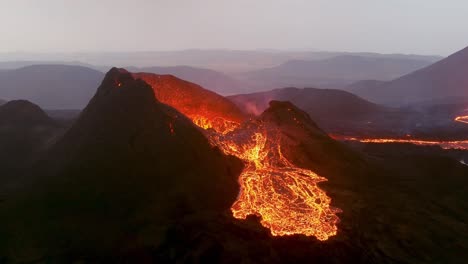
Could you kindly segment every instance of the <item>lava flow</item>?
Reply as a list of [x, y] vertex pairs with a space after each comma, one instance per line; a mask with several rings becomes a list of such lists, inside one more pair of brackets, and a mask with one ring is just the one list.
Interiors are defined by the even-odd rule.
[[439, 146], [444, 149], [453, 149], [468, 150], [468, 140], [448, 141], [421, 140], [415, 139], [407, 139], [385, 138], [367, 138], [345, 137], [333, 136], [336, 140], [351, 141], [357, 141], [365, 143], [374, 143], [378, 144], [391, 143], [404, 143], [417, 145], [424, 146]]
[[[246, 116], [231, 102], [225, 98], [194, 84], [169, 76], [142, 73], [134, 75], [151, 85], [158, 100], [175, 108], [189, 118], [198, 126], [204, 129], [205, 133], [211, 144], [220, 148], [225, 154], [236, 156], [244, 162], [245, 166], [243, 171], [239, 177], [240, 193], [231, 208], [234, 218], [244, 219], [249, 215], [256, 215], [261, 217], [261, 224], [269, 229], [274, 236], [301, 234], [308, 236], [314, 236], [321, 240], [326, 240], [337, 233], [337, 224], [339, 219], [336, 215], [340, 210], [330, 206], [331, 200], [316, 184], [327, 180], [311, 171], [295, 166], [282, 155], [280, 142], [282, 134], [276, 131], [274, 127], [268, 127], [258, 120], [247, 120]], [[170, 126], [171, 133], [177, 133]]]
[[466, 116], [458, 116], [454, 119], [456, 122], [460, 122], [463, 123], [468, 124], [468, 115], [464, 115]]
[[299, 168], [291, 163], [282, 155], [280, 141], [281, 134], [273, 131], [269, 132], [262, 124], [262, 122], [248, 128], [256, 127], [255, 131], [241, 128], [235, 132], [225, 135], [218, 133], [211, 134], [210, 138], [214, 145], [218, 146], [227, 154], [234, 155], [243, 160], [246, 165], [239, 179], [241, 192], [237, 200], [230, 208], [235, 218], [244, 219], [249, 215], [257, 215], [262, 218], [261, 224], [269, 229], [274, 236], [301, 234], [308, 236], [314, 236], [321, 240], [326, 240], [337, 233], [337, 224], [339, 220], [336, 214], [341, 211], [330, 206], [331, 200], [316, 184], [327, 180], [307, 169]]

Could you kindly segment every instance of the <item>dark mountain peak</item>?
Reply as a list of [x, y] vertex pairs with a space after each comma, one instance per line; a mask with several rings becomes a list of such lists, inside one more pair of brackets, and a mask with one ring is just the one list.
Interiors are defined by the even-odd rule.
[[4, 123], [13, 124], [35, 125], [42, 124], [49, 124], [53, 123], [53, 122], [42, 109], [38, 106], [26, 100], [14, 100], [6, 103], [0, 107], [0, 124], [6, 124]]
[[143, 80], [134, 78], [131, 73], [124, 69], [116, 68], [112, 68], [105, 76], [95, 95], [84, 110], [83, 113], [87, 111], [97, 111], [97, 109], [115, 109], [112, 111], [125, 111], [126, 108], [130, 112], [138, 111], [136, 109], [151, 108], [157, 102], [152, 89], [150, 85], [149, 85]]
[[[123, 69], [113, 68], [106, 75], [96, 94], [71, 128], [52, 150], [48, 159], [53, 162], [54, 171], [45, 173], [57, 179], [67, 177], [81, 184], [77, 186], [62, 186], [72, 192], [79, 192], [80, 188], [91, 188], [105, 190], [106, 196], [94, 198], [99, 199], [121, 199], [127, 201], [129, 206], [142, 205], [150, 217], [165, 219], [171, 216], [161, 209], [152, 207], [164, 199], [174, 209], [180, 204], [180, 212], [208, 209], [225, 210], [233, 203], [238, 192], [237, 175], [241, 166], [239, 161], [223, 155], [219, 150], [212, 147], [208, 140], [194, 124], [180, 112], [156, 99], [150, 85]], [[67, 193], [62, 199], [71, 199]]]
[[278, 101], [274, 100], [269, 102], [269, 107], [261, 114], [260, 119], [269, 123], [274, 124], [279, 126], [298, 127], [306, 127], [313, 130], [325, 135], [325, 134], [310, 117], [306, 112], [300, 109], [292, 103], [288, 101]]

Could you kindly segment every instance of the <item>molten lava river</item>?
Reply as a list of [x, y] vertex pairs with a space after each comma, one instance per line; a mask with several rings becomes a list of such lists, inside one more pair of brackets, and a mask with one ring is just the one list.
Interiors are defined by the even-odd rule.
[[341, 210], [330, 206], [331, 200], [324, 191], [319, 188], [317, 184], [327, 180], [312, 171], [295, 166], [282, 155], [280, 143], [281, 134], [273, 129], [269, 129], [260, 121], [250, 121], [248, 125], [227, 121], [221, 118], [209, 120], [200, 116], [189, 116], [196, 124], [205, 130], [211, 144], [217, 146], [226, 154], [235, 156], [244, 161], [245, 167], [239, 178], [241, 191], [236, 201], [232, 206], [231, 210], [235, 218], [244, 219], [249, 215], [256, 215], [261, 217], [261, 224], [269, 229], [274, 236], [301, 234], [308, 236], [314, 236], [321, 241], [326, 240], [337, 233], [337, 224], [339, 220], [336, 214]]

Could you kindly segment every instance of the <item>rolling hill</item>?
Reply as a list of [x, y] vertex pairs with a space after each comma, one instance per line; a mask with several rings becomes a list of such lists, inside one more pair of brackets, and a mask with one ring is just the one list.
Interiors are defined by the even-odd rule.
[[52, 109], [82, 109], [92, 97], [104, 74], [98, 71], [88, 68], [80, 66], [60, 65], [34, 65], [12, 70], [0, 71], [0, 97], [7, 100], [22, 99], [29, 100], [43, 108]]

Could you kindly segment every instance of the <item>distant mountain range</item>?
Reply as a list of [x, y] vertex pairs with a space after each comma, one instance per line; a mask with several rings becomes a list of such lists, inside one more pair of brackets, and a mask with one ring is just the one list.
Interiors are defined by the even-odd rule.
[[[36, 63], [42, 61], [58, 61], [80, 62], [91, 65], [134, 66], [138, 67], [169, 66], [174, 66], [185, 65], [193, 67], [211, 69], [217, 71], [228, 73], [235, 73], [251, 71], [274, 67], [292, 60], [322, 60], [344, 55], [349, 55], [373, 58], [385, 58], [419, 60], [423, 60], [433, 62], [443, 58], [439, 56], [430, 56], [403, 54], [383, 54], [364, 52], [339, 52], [317, 51], [271, 50], [226, 50], [220, 49], [204, 50], [190, 49], [192, 50], [168, 51], [130, 52], [104, 52], [58, 53], [0, 53], [0, 61], [36, 61]], [[109, 67], [103, 71], [108, 71]]]
[[80, 66], [60, 65], [34, 65], [17, 69], [0, 71], [0, 97], [7, 100], [20, 99], [28, 100], [44, 108], [51, 109], [82, 109], [88, 102], [94, 93], [97, 85], [101, 82], [104, 75], [103, 73], [92, 69]]
[[133, 72], [147, 72], [159, 74], [170, 74], [182, 79], [199, 84], [208, 89], [223, 95], [228, 95], [267, 90], [284, 87], [304, 87], [341, 88], [354, 82], [365, 79], [390, 80], [425, 66], [442, 58], [434, 56], [392, 54], [292, 51], [271, 51], [187, 50], [170, 52], [98, 53], [63, 54], [0, 54], [0, 78], [0, 98], [9, 100], [16, 99], [27, 99], [47, 109], [56, 108], [77, 108], [82, 109], [93, 94], [93, 89], [102, 79], [103, 73], [112, 67], [103, 65], [123, 66], [135, 65], [127, 68]]
[[380, 83], [378, 82], [363, 82], [352, 85], [349, 90], [358, 95], [371, 101], [383, 104], [396, 105], [400, 105], [411, 104], [424, 101], [445, 100], [450, 97], [455, 99], [462, 97], [468, 97], [468, 47], [448, 57], [429, 66], [389, 82]]
[[377, 57], [350, 55], [341, 55], [335, 57], [322, 60], [292, 60], [275, 67], [246, 73], [239, 75], [239, 77], [246, 82], [256, 86], [268, 89], [284, 87], [310, 87], [333, 88], [342, 88], [354, 82], [362, 80], [372, 79], [384, 81], [394, 79], [424, 67], [430, 65], [433, 61], [409, 58]]

